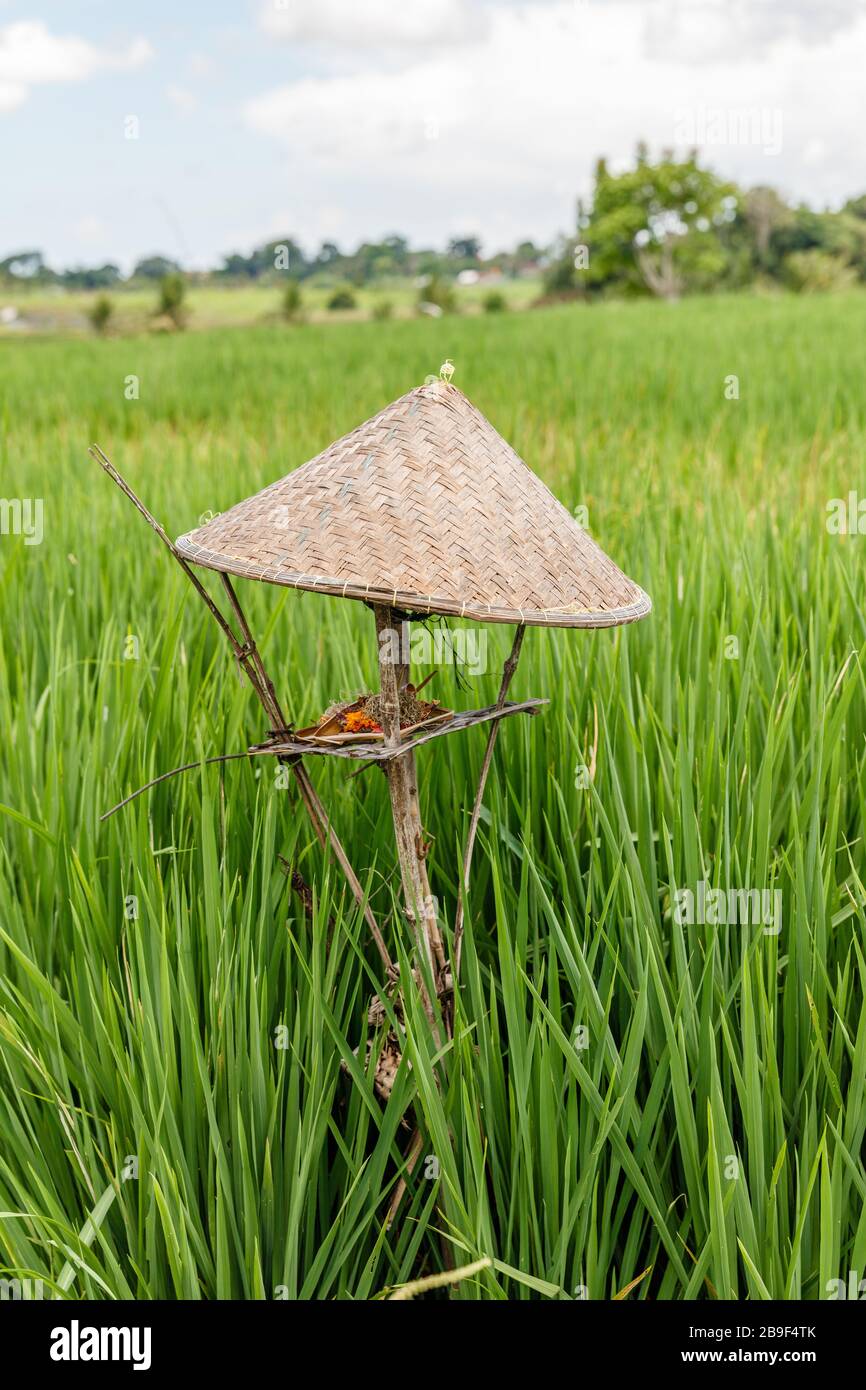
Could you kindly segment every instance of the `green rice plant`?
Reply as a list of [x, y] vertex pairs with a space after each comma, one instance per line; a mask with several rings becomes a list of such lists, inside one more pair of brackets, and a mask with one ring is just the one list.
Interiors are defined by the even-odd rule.
[[[866, 1265], [866, 862], [864, 537], [827, 531], [827, 502], [855, 491], [866, 435], [863, 377], [866, 298], [854, 293], [797, 299], [717, 299], [307, 328], [301, 338], [259, 329], [129, 339], [120, 365], [115, 343], [91, 339], [0, 344], [0, 422], [4, 467], [0, 575], [0, 903], [0, 1272], [68, 1298], [376, 1298], [424, 1280], [417, 1297], [464, 1299], [820, 1299]], [[261, 717], [214, 625], [147, 529], [85, 454], [96, 438], [174, 535], [291, 469], [436, 369], [449, 356], [461, 387], [655, 601], [648, 621], [611, 632], [528, 631], [513, 695], [551, 699], [534, 719], [503, 724], [475, 851], [454, 1040], [437, 1059], [415, 994], [407, 995], [402, 1065], [387, 1104], [375, 1092], [368, 1001], [385, 983], [364, 922], [274, 767], [256, 760], [204, 765], [263, 736]], [[242, 597], [291, 719], [303, 723], [375, 680], [371, 616], [362, 605], [246, 583]], [[310, 770], [406, 975], [410, 967], [383, 778], [317, 765]], [[431, 875], [447, 934], [454, 917], [462, 844], [484, 743], [470, 731], [418, 752]], [[680, 910], [699, 886], [781, 894], [779, 924]], [[468, 693], [446, 662], [429, 689], [451, 705], [492, 702], [512, 633], [489, 627], [485, 669]], [[202, 764], [100, 823], [99, 814], [159, 772], [188, 761]], [[41, 544], [14, 503], [42, 501]], [[314, 888], [309, 909], [292, 890], [281, 857]], [[422, 1145], [411, 1173], [405, 1159], [414, 1123]]]

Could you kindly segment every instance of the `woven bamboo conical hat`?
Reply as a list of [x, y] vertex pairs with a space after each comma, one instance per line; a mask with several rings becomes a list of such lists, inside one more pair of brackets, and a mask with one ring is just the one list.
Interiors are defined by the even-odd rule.
[[544, 626], [599, 627], [635, 621], [650, 612], [650, 598], [612, 562], [458, 388], [438, 380], [405, 395], [300, 468], [179, 539], [176, 547], [189, 561], [234, 575], [389, 605], [410, 612]]

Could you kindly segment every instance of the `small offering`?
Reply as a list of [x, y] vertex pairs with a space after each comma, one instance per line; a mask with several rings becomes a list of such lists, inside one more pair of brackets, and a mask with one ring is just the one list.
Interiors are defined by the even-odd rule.
[[[382, 716], [382, 694], [377, 692], [361, 694], [352, 701], [332, 704], [325, 712], [317, 724], [297, 732], [295, 737], [317, 743], [343, 743], [381, 741], [383, 737]], [[399, 691], [400, 726], [401, 734], [413, 733], [434, 723], [445, 722], [453, 717], [453, 711], [446, 709], [437, 701], [428, 701], [417, 699], [421, 687], [408, 684]]]

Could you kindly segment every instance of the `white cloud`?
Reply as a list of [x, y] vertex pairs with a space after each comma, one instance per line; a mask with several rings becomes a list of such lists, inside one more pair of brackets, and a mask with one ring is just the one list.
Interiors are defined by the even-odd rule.
[[818, 138], [810, 138], [805, 144], [802, 151], [802, 160], [805, 165], [815, 165], [819, 164], [826, 159], [827, 153], [825, 142]]
[[463, 86], [461, 69], [451, 60], [441, 59], [393, 74], [364, 73], [325, 79], [309, 78], [269, 93], [247, 105], [246, 115], [250, 125], [317, 159], [340, 163], [348, 157], [354, 162], [360, 159], [380, 160], [417, 154], [427, 140], [458, 129], [471, 115]]
[[[862, 74], [866, 67], [866, 19], [857, 17], [815, 42], [805, 5], [789, 0], [764, 0], [785, 23], [780, 53], [767, 60], [760, 35], [736, 57], [721, 50], [713, 61], [698, 64], [676, 45], [649, 53], [643, 13], [629, 0], [608, 0], [602, 5], [563, 0], [528, 4], [491, 6], [485, 36], [444, 50], [424, 45], [396, 68], [376, 52], [354, 70], [308, 77], [259, 95], [244, 108], [246, 124], [283, 145], [291, 156], [291, 188], [299, 206], [310, 208], [338, 201], [353, 212], [351, 233], [370, 235], [393, 227], [430, 239], [462, 231], [481, 230], [490, 244], [524, 234], [548, 238], [554, 229], [572, 226], [575, 194], [587, 193], [596, 156], [626, 162], [641, 137], [655, 150], [677, 144], [685, 112], [699, 131], [732, 131], [732, 138], [707, 140], [704, 157], [723, 174], [745, 183], [771, 183], [793, 196], [833, 201], [862, 187], [862, 171], [852, 134], [862, 123]], [[455, 209], [477, 209], [478, 226], [457, 226]], [[650, 0], [657, 13], [685, 13], [673, 0]], [[830, 0], [831, 21], [839, 11]]]
[[181, 114], [188, 114], [197, 108], [198, 102], [197, 96], [188, 89], [176, 84], [170, 84], [166, 89], [166, 97], [174, 108]]
[[152, 49], [144, 38], [135, 38], [122, 50], [113, 51], [102, 49], [75, 35], [55, 35], [40, 21], [18, 21], [0, 29], [0, 110], [10, 110], [26, 101], [32, 86], [47, 83], [82, 81], [103, 70], [120, 70], [138, 67], [152, 56]]
[[678, 0], [643, 0], [645, 52], [651, 58], [673, 58], [683, 62], [721, 63], [746, 60], [767, 54], [787, 42], [822, 44], [855, 25], [866, 10], [863, 0], [791, 0], [690, 0], [687, 5]]
[[25, 101], [28, 94], [28, 88], [23, 84], [0, 80], [0, 112], [14, 109]]
[[298, 42], [320, 42], [349, 47], [388, 49], [436, 44], [451, 45], [481, 34], [486, 26], [486, 15], [482, 6], [472, 0], [282, 0], [266, 0], [259, 12], [259, 23], [266, 33], [278, 38]]

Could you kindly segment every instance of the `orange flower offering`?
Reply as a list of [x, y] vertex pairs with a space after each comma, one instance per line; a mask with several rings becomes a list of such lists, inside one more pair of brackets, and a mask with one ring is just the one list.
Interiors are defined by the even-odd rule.
[[344, 732], [381, 732], [381, 726], [362, 710], [346, 713], [341, 722]]

